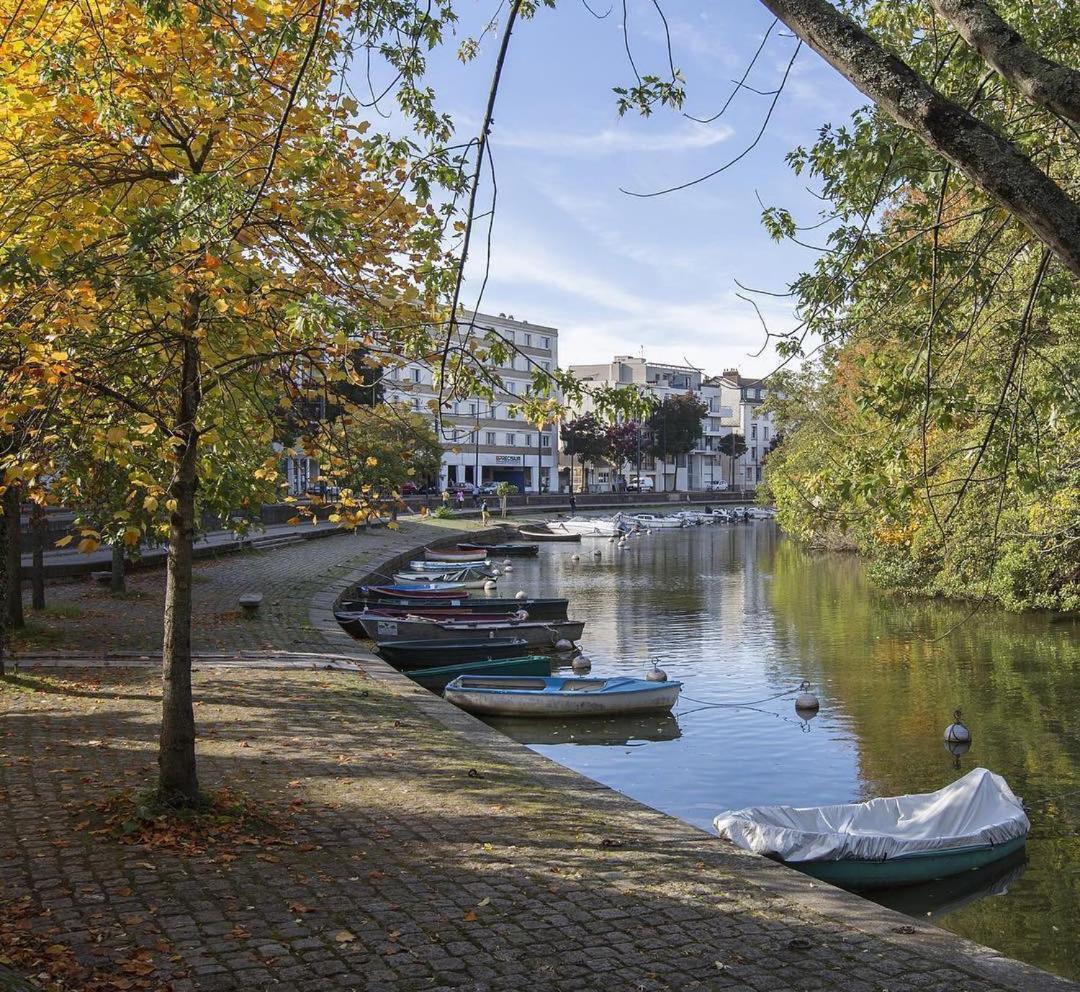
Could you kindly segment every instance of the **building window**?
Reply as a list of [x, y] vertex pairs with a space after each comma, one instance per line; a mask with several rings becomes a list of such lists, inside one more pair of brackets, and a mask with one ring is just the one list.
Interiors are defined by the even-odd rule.
[[420, 412], [421, 408], [421, 400], [418, 398], [414, 398], [412, 402], [414, 411]]
[[477, 415], [477, 404], [474, 402], [469, 402], [469, 414], [473, 416]]
[[540, 347], [546, 350], [549, 350], [551, 345], [550, 342], [550, 338], [545, 336], [540, 338]]
[[551, 438], [549, 434], [543, 434], [540, 436], [541, 444], [541, 448], [550, 448], [551, 444]]
[[417, 368], [413, 370], [413, 381], [416, 383], [422, 383], [422, 369]]
[[507, 390], [510, 394], [516, 394], [516, 382], [512, 380], [508, 380], [506, 384]]
[[516, 437], [514, 433], [508, 433], [505, 435], [506, 439], [506, 444], [509, 446], [514, 446], [516, 443]]
[[532, 337], [530, 333], [525, 333], [523, 337], [523, 344], [526, 346], [532, 346]]
[[507, 410], [507, 419], [516, 419], [517, 415], [516, 411], [508, 407]]
[[762, 439], [767, 442], [769, 438], [769, 428], [767, 425], [763, 425], [762, 430]]
[[756, 441], [757, 437], [757, 425], [751, 425], [751, 439]]
[[490, 445], [496, 445], [496, 433], [492, 431], [488, 431], [486, 434], [485, 444]]
[[532, 447], [532, 438], [530, 434], [526, 434], [524, 437], [524, 446], [528, 447]]
[[550, 372], [551, 368], [551, 363], [545, 360], [541, 362], [541, 366], [545, 372]]

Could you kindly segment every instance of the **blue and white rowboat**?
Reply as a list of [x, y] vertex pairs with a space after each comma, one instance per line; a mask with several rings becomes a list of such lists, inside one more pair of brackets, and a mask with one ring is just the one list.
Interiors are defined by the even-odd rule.
[[598, 678], [559, 677], [507, 677], [466, 675], [455, 679], [446, 685], [445, 698], [461, 708], [474, 714], [539, 718], [559, 718], [621, 715], [646, 712], [669, 711], [677, 700], [681, 687], [679, 681], [657, 682], [628, 677]]

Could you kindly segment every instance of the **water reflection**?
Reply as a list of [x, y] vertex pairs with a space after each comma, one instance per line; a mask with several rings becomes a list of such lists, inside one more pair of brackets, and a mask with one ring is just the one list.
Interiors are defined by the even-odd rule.
[[533, 745], [553, 745], [564, 744], [578, 746], [598, 745], [609, 746], [639, 746], [648, 742], [671, 741], [681, 737], [678, 721], [669, 714], [659, 715], [563, 721], [491, 718], [487, 721], [494, 727], [518, 742]]
[[[650, 737], [637, 731], [612, 736], [611, 743], [530, 734], [530, 746], [621, 791], [707, 829], [720, 810], [760, 804], [817, 805], [938, 789], [979, 764], [998, 772], [1033, 806], [1028, 867], [1001, 898], [948, 902], [910, 892], [909, 912], [934, 914], [942, 926], [1059, 973], [1080, 978], [1080, 790], [1080, 675], [1080, 624], [1037, 616], [1019, 617], [934, 601], [897, 599], [874, 591], [852, 557], [813, 554], [782, 538], [773, 524], [761, 523], [660, 532], [630, 542], [624, 550], [603, 540], [542, 547], [539, 558], [515, 568], [510, 592], [569, 596], [572, 615], [588, 621], [582, 645], [596, 675], [643, 675], [657, 656], [670, 677], [684, 681], [684, 697], [675, 713], [679, 733]], [[752, 706], [741, 705], [796, 689], [805, 678], [820, 699], [820, 712], [809, 722], [795, 712], [793, 694]], [[955, 756], [943, 747], [943, 733], [958, 708], [974, 735], [969, 752]]]

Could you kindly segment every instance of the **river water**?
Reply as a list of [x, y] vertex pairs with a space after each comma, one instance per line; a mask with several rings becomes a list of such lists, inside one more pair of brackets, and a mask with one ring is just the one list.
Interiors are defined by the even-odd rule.
[[[620, 550], [606, 539], [584, 538], [581, 544], [545, 544], [536, 560], [515, 559], [513, 572], [500, 582], [499, 596], [517, 591], [570, 597], [570, 617], [588, 621], [581, 646], [597, 675], [643, 675], [654, 657], [685, 689], [673, 716], [583, 723], [491, 721], [501, 730], [546, 755], [649, 805], [707, 829], [719, 811], [762, 804], [818, 805], [938, 789], [978, 765], [1000, 773], [1030, 806], [1033, 826], [1024, 857], [956, 880], [874, 895], [879, 901], [1059, 974], [1080, 977], [1080, 624], [953, 604], [894, 597], [872, 589], [853, 557], [813, 553], [784, 538], [771, 521], [654, 532]], [[973, 734], [973, 748], [956, 758], [943, 746], [943, 732], [958, 707]], [[807, 723], [796, 715], [792, 697], [767, 698], [796, 688], [806, 678], [821, 700], [820, 713]]]

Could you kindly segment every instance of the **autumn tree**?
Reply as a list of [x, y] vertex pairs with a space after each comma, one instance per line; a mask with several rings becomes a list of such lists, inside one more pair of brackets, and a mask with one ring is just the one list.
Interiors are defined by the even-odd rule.
[[[0, 324], [5, 350], [20, 355], [0, 416], [9, 438], [19, 417], [39, 420], [27, 444], [8, 444], [1, 456], [8, 486], [35, 473], [33, 453], [47, 446], [51, 421], [76, 425], [86, 446], [97, 446], [128, 472], [123, 501], [140, 507], [139, 530], [166, 531], [169, 548], [163, 629], [163, 709], [159, 756], [159, 799], [182, 805], [199, 799], [191, 683], [191, 549], [201, 514], [252, 509], [276, 483], [275, 424], [306, 382], [351, 379], [347, 357], [356, 346], [393, 356], [425, 346], [440, 283], [447, 211], [427, 201], [431, 184], [457, 175], [446, 155], [370, 132], [353, 99], [340, 99], [338, 81], [354, 48], [382, 49], [401, 77], [402, 102], [420, 139], [443, 145], [450, 130], [417, 80], [425, 49], [439, 42], [445, 6], [410, 13], [392, 3], [337, 8], [327, 3], [189, 2], [141, 6], [108, 1], [90, 8], [33, 0], [18, 6], [2, 26], [0, 112]], [[341, 497], [351, 514], [367, 503], [366, 493], [345, 491]], [[67, 474], [67, 492], [78, 495], [78, 476]], [[117, 452], [136, 453], [125, 466]]]
[[628, 462], [636, 465], [642, 451], [648, 451], [649, 441], [644, 425], [639, 420], [624, 420], [605, 426], [606, 457], [620, 472]]

